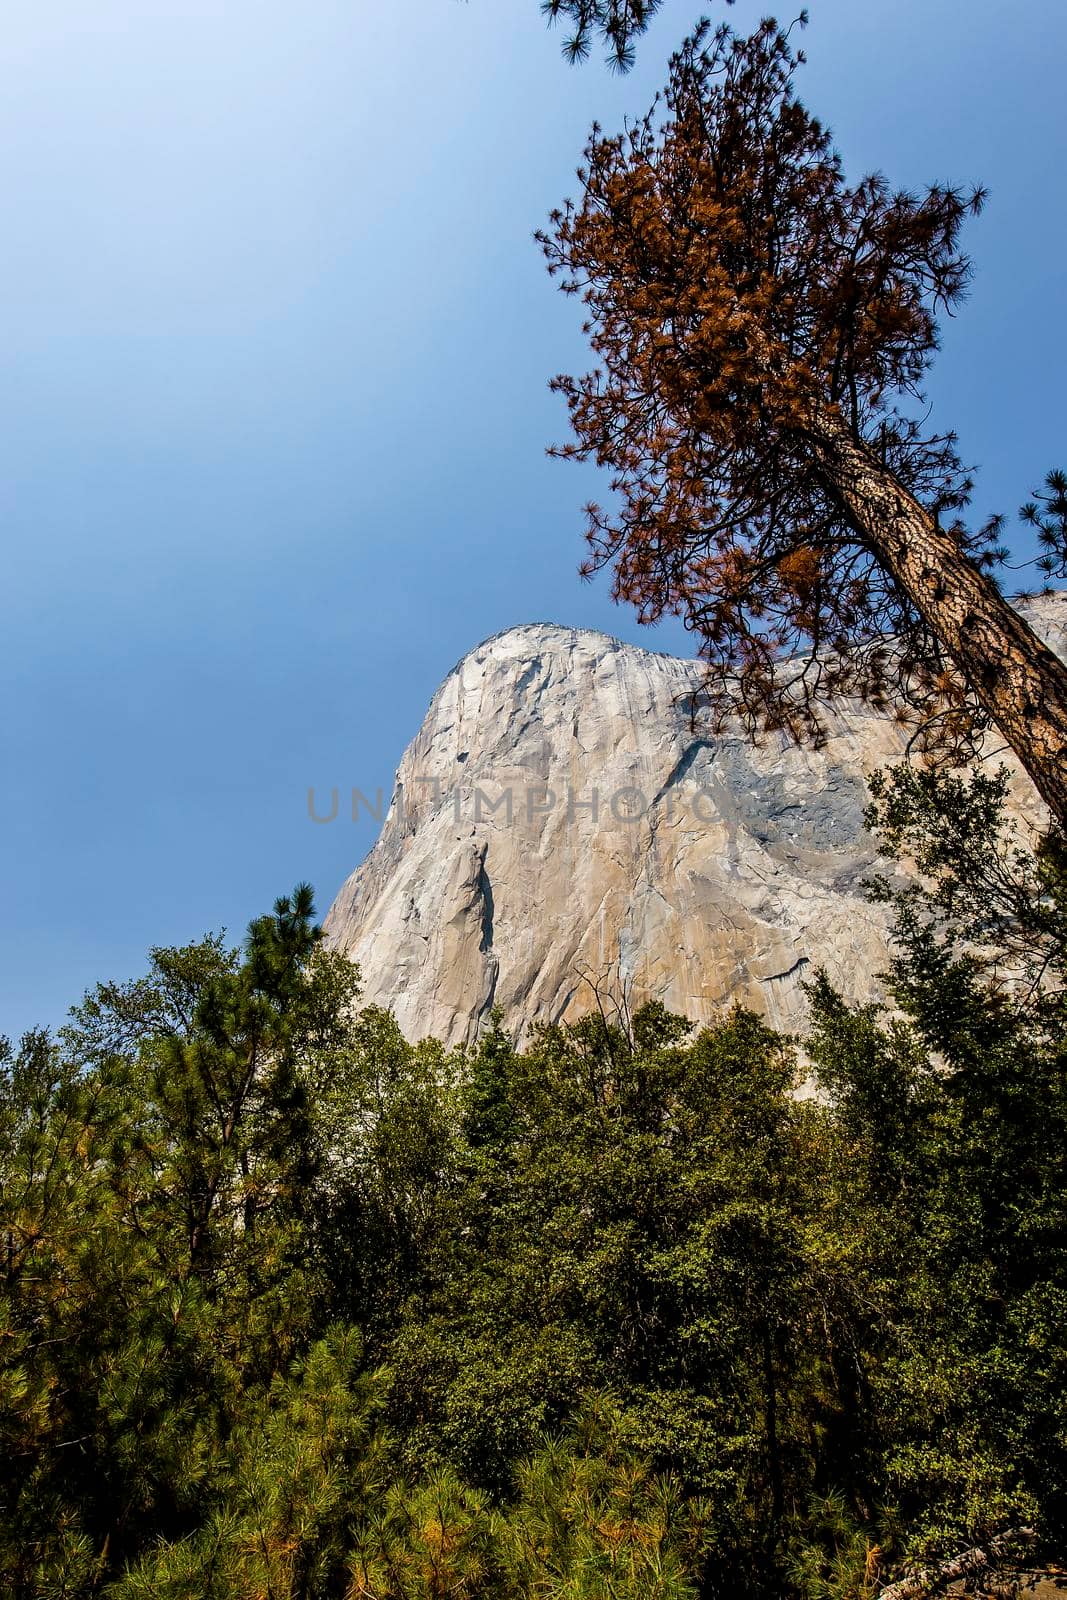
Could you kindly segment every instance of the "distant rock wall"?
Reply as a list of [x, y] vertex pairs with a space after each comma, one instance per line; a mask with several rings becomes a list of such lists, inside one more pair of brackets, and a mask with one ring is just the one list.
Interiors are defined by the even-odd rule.
[[[590, 978], [637, 1004], [650, 997], [700, 1022], [737, 998], [785, 1030], [803, 1027], [806, 1011], [801, 982], [819, 964], [851, 1001], [873, 997], [886, 957], [886, 911], [867, 903], [862, 887], [876, 860], [862, 821], [866, 773], [899, 757], [903, 736], [892, 720], [848, 701], [828, 716], [829, 741], [817, 752], [776, 736], [754, 746], [743, 734], [703, 735], [690, 712], [704, 672], [700, 664], [646, 651], [601, 634], [541, 624], [512, 628], [473, 649], [444, 681], [398, 770], [392, 804], [376, 845], [341, 890], [325, 922], [329, 939], [362, 967], [365, 1001], [391, 1007], [409, 1038], [437, 1035], [450, 1043], [473, 1040], [496, 1004], [515, 1028], [577, 1016], [594, 1002]], [[1052, 646], [1067, 656], [1067, 594], [1033, 603], [1033, 619]], [[1029, 782], [1017, 774], [1014, 803], [1033, 821], [1039, 814]]]

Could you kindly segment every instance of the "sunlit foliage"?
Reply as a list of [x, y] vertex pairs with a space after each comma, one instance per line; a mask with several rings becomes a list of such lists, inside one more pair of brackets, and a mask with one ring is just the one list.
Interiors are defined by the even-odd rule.
[[1025, 1527], [1053, 1554], [1067, 1519], [1064, 935], [1067, 910], [1062, 844], [1051, 838], [1035, 860], [1003, 833], [999, 785], [894, 774], [876, 785], [872, 816], [888, 848], [919, 864], [924, 884], [898, 896], [898, 945], [888, 980], [896, 1014], [851, 1009], [819, 978], [806, 1060], [823, 1093], [797, 1099], [801, 1071], [792, 1045], [742, 1010], [701, 1031], [657, 1006], [544, 1030], [520, 1052], [498, 1022], [469, 1052], [406, 1042], [388, 1011], [357, 1008], [357, 974], [321, 944], [305, 889], [253, 924], [242, 952], [214, 940], [153, 954], [147, 978], [94, 990], [58, 1041], [33, 1033], [0, 1061], [0, 1565], [4, 1596], [173, 1600], [445, 1600], [650, 1600], [848, 1600], [873, 1595], [902, 1565], [985, 1544], [1008, 1550]]

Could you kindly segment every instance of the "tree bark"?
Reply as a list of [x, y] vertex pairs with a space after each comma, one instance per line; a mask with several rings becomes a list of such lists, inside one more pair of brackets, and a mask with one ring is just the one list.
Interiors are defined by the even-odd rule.
[[1033, 1540], [1035, 1536], [1033, 1529], [1023, 1528], [1005, 1534], [993, 1539], [984, 1547], [976, 1547], [938, 1565], [914, 1574], [880, 1591], [875, 1600], [917, 1600], [935, 1593], [955, 1581], [986, 1570], [1007, 1556], [1019, 1543]]
[[784, 1490], [777, 1420], [777, 1401], [771, 1332], [767, 1318], [763, 1316], [760, 1322], [760, 1333], [764, 1383], [765, 1415], [765, 1428], [772, 1501], [771, 1513], [773, 1534], [776, 1540], [780, 1535], [784, 1516]]
[[826, 486], [845, 512], [864, 544], [888, 571], [939, 640], [961, 676], [1005, 738], [1059, 823], [1067, 826], [1067, 667], [1040, 639], [990, 580], [961, 550], [958, 542], [838, 420], [822, 415], [812, 436]]

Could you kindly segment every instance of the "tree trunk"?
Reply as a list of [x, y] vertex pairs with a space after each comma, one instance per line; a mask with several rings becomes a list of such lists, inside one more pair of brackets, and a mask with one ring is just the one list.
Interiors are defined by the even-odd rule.
[[885, 567], [938, 639], [959, 673], [1002, 734], [1059, 822], [1067, 825], [1067, 666], [1046, 646], [985, 575], [963, 553], [958, 544], [880, 462], [836, 420], [822, 416], [814, 439], [826, 485], [848, 516], [864, 544]]
[[763, 1373], [765, 1409], [765, 1430], [772, 1501], [771, 1514], [773, 1536], [776, 1541], [780, 1537], [784, 1514], [784, 1490], [777, 1420], [777, 1402], [772, 1339], [768, 1320], [765, 1315], [760, 1321], [760, 1332]]
[[942, 1590], [952, 1582], [987, 1570], [1010, 1554], [1020, 1542], [1032, 1541], [1035, 1537], [1034, 1529], [1024, 1528], [1009, 1532], [991, 1540], [985, 1547], [975, 1547], [956, 1557], [914, 1574], [880, 1591], [875, 1600], [917, 1600]]

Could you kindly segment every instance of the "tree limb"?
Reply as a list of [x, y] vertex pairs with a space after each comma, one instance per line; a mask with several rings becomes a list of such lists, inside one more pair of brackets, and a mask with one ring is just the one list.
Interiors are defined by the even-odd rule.
[[1010, 1531], [991, 1540], [987, 1545], [973, 1547], [957, 1556], [920, 1571], [880, 1591], [875, 1600], [917, 1600], [934, 1593], [960, 1578], [965, 1578], [987, 1569], [1010, 1552], [1017, 1542], [1033, 1540], [1036, 1536], [1035, 1531], [1029, 1527]]

